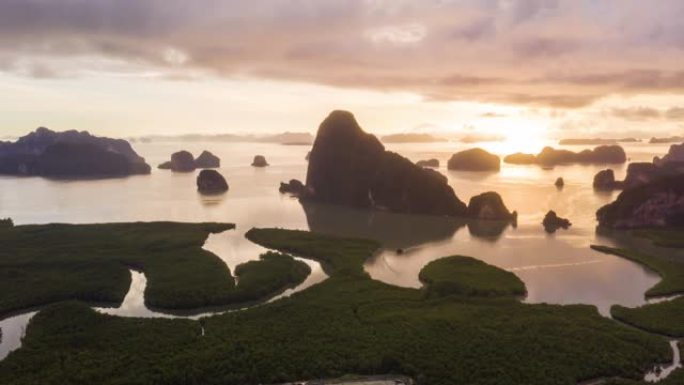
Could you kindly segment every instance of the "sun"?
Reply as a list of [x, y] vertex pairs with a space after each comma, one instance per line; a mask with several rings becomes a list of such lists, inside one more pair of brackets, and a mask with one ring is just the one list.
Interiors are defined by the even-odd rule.
[[538, 153], [546, 146], [550, 144], [548, 136], [548, 122], [535, 119], [529, 119], [514, 117], [497, 119], [494, 121], [488, 121], [483, 124], [478, 124], [478, 132], [482, 134], [489, 135], [501, 138], [501, 140], [497, 141], [488, 142], [483, 145], [487, 150], [498, 154], [502, 156], [518, 152], [529, 153]]

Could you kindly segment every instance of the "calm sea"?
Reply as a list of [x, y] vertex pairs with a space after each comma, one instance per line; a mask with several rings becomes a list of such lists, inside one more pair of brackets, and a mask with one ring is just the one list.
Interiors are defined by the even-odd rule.
[[[222, 221], [235, 223], [238, 229], [210, 237], [208, 248], [218, 254], [231, 267], [245, 261], [257, 258], [261, 249], [244, 239], [243, 233], [252, 227], [281, 227], [378, 238], [387, 248], [367, 263], [366, 269], [373, 278], [400, 286], [419, 287], [418, 272], [429, 261], [448, 255], [469, 255], [514, 272], [525, 281], [529, 292], [526, 302], [595, 304], [604, 315], [612, 304], [634, 306], [644, 303], [644, 292], [658, 281], [658, 277], [640, 266], [616, 257], [593, 252], [588, 246], [593, 243], [612, 244], [611, 240], [597, 236], [595, 232], [595, 213], [598, 208], [614, 199], [618, 193], [594, 193], [591, 184], [594, 174], [605, 167], [575, 165], [544, 169], [537, 166], [515, 166], [503, 164], [499, 173], [476, 173], [448, 171], [445, 166], [449, 155], [467, 146], [455, 143], [391, 144], [386, 147], [413, 160], [437, 157], [443, 166], [439, 170], [445, 174], [458, 196], [466, 202], [472, 196], [489, 190], [500, 193], [509, 209], [519, 211], [518, 227], [497, 228], [485, 223], [466, 223], [451, 219], [363, 211], [312, 204], [303, 206], [296, 200], [278, 193], [279, 182], [294, 178], [305, 179], [309, 146], [248, 143], [134, 143], [134, 147], [154, 167], [151, 175], [105, 180], [58, 181], [39, 178], [0, 177], [0, 217], [12, 217], [16, 224], [60, 222], [81, 223], [170, 220], [177, 221]], [[197, 155], [206, 148], [222, 159], [221, 172], [227, 179], [231, 189], [225, 195], [204, 198], [197, 193], [195, 183], [196, 173], [176, 173], [156, 169], [156, 165], [168, 159], [171, 153], [185, 148]], [[666, 154], [668, 146], [637, 143], [624, 146], [632, 161], [650, 161], [654, 155]], [[550, 236], [544, 232], [540, 222], [549, 208], [572, 221], [573, 227]], [[260, 169], [249, 166], [255, 154], [265, 155], [271, 166]], [[507, 148], [495, 143], [483, 146], [494, 152], [506, 153]], [[564, 177], [565, 187], [559, 190], [553, 184], [557, 177]], [[613, 167], [618, 177], [623, 177], [626, 166]], [[577, 151], [585, 147], [575, 146], [569, 148]]]

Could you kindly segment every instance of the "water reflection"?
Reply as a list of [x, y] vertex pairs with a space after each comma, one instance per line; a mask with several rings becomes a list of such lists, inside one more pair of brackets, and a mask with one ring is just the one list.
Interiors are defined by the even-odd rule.
[[593, 240], [580, 237], [584, 241], [580, 243], [576, 237], [559, 235], [551, 237], [546, 236], [540, 228], [525, 226], [495, 240], [482, 238], [465, 232], [459, 232], [452, 238], [412, 248], [400, 255], [393, 250], [384, 250], [366, 263], [365, 270], [375, 279], [398, 286], [418, 288], [422, 286], [417, 274], [427, 263], [445, 256], [456, 255], [474, 256], [488, 263], [513, 272], [525, 282], [528, 292], [525, 302], [532, 303], [575, 304], [580, 303], [596, 305], [602, 315], [608, 316], [610, 307], [615, 304], [632, 307], [645, 304], [644, 292], [661, 280], [658, 275], [640, 265], [621, 258], [597, 252], [588, 247]]
[[448, 170], [448, 173], [451, 175], [467, 181], [480, 183], [481, 182], [491, 178], [496, 178], [499, 172], [500, 171], [474, 171], [452, 170]]
[[[500, 172], [492, 174], [449, 172], [444, 165], [454, 152], [482, 145], [454, 143], [392, 144], [387, 148], [413, 160], [436, 157], [442, 165], [441, 170], [460, 199], [466, 202], [473, 196], [489, 190], [498, 192], [510, 210], [518, 210], [518, 228], [494, 228], [447, 218], [412, 217], [380, 212], [363, 212], [337, 207], [302, 206], [297, 201], [278, 194], [279, 182], [295, 178], [302, 180], [306, 177], [306, 147], [257, 144], [207, 142], [179, 143], [135, 143], [136, 150], [154, 166], [168, 159], [171, 153], [182, 148], [197, 154], [206, 149], [220, 157], [223, 162], [219, 172], [226, 177], [231, 189], [219, 202], [206, 201], [196, 193], [196, 173], [180, 174], [154, 169], [151, 175], [109, 180], [61, 182], [37, 178], [17, 178], [0, 176], [0, 205], [3, 217], [12, 217], [17, 224], [58, 222], [77, 223], [168, 220], [189, 222], [212, 221], [238, 223], [238, 230], [210, 237], [206, 246], [231, 267], [258, 257], [261, 249], [242, 238], [243, 231], [253, 227], [275, 227], [306, 230], [378, 239], [388, 248], [367, 264], [366, 269], [377, 279], [403, 286], [416, 286], [418, 272], [429, 261], [448, 255], [463, 254], [472, 256], [503, 268], [512, 269], [524, 280], [529, 292], [528, 302], [581, 303], [599, 304], [605, 310], [611, 302], [633, 307], [643, 303], [643, 293], [659, 279], [638, 265], [614, 256], [598, 255], [587, 248], [592, 243], [609, 244], [622, 241], [598, 238], [595, 234], [595, 213], [598, 208], [614, 199], [617, 193], [597, 194], [591, 186], [593, 175], [606, 166], [564, 165], [547, 171], [537, 166], [522, 166], [503, 164]], [[638, 144], [624, 144], [629, 157], [636, 161], [650, 160], [667, 152], [669, 145]], [[569, 230], [547, 237], [541, 226], [542, 217], [550, 208], [574, 224]], [[264, 154], [272, 165], [262, 171], [249, 166], [256, 153]], [[614, 167], [617, 179], [624, 179], [625, 164]], [[562, 176], [566, 186], [558, 191], [553, 182]], [[655, 249], [658, 254], [676, 257], [676, 252]], [[501, 156], [508, 150], [485, 147]], [[406, 250], [401, 256], [396, 253], [398, 247]]]
[[144, 274], [140, 271], [130, 270], [131, 276], [131, 283], [129, 290], [120, 306], [116, 308], [104, 308], [96, 307], [95, 310], [105, 314], [128, 317], [147, 318], [176, 318], [175, 316], [151, 310], [145, 305], [144, 294], [147, 284], [147, 280]]
[[[303, 282], [294, 287], [288, 288], [266, 299], [262, 302], [239, 307], [229, 306], [208, 310], [197, 309], [186, 314], [176, 313], [168, 313], [148, 308], [145, 303], [145, 292], [147, 285], [147, 279], [144, 273], [140, 271], [130, 270], [131, 282], [129, 289], [120, 306], [115, 308], [109, 307], [94, 307], [94, 310], [105, 314], [123, 317], [146, 318], [181, 318], [194, 320], [227, 312], [244, 310], [254, 306], [272, 302], [287, 297], [323, 281], [328, 278], [318, 261], [295, 257], [295, 259], [307, 264], [312, 271]], [[269, 250], [247, 240], [244, 236], [244, 232], [226, 231], [227, 232], [210, 235], [203, 248], [215, 254], [224, 261], [232, 273], [237, 265], [253, 260], [257, 260], [261, 254]], [[4, 359], [9, 353], [19, 348], [29, 321], [38, 311], [33, 311], [0, 320], [0, 361]]]
[[208, 195], [198, 194], [200, 202], [205, 206], [217, 206], [221, 204], [224, 200], [225, 196], [226, 193], [222, 193], [220, 194], [212, 194]]
[[494, 221], [475, 220], [467, 222], [467, 225], [469, 232], [472, 236], [478, 237], [491, 242], [496, 242], [507, 228], [513, 225], [509, 222], [505, 221]]
[[[107, 307], [94, 307], [93, 309], [104, 314], [123, 317], [144, 318], [163, 318], [170, 319], [179, 318], [195, 320], [228, 312], [244, 310], [259, 305], [273, 302], [279, 299], [287, 297], [321, 282], [327, 278], [319, 263], [307, 259], [295, 258], [310, 266], [312, 273], [302, 283], [293, 288], [289, 288], [265, 301], [250, 306], [234, 307], [227, 307], [221, 310], [197, 312], [187, 315], [167, 313], [151, 309], [146, 306], [144, 296], [147, 285], [147, 280], [143, 272], [131, 270], [131, 284], [129, 290], [120, 306], [115, 308]], [[34, 311], [0, 320], [1, 337], [0, 342], [0, 361], [7, 357], [9, 353], [21, 347], [22, 340], [25, 334], [29, 321], [38, 311]]]
[[145, 302], [145, 292], [147, 285], [147, 279], [144, 273], [139, 271], [130, 270], [131, 276], [131, 283], [129, 290], [120, 306], [116, 308], [98, 307], [93, 308], [101, 313], [123, 317], [144, 318], [178, 318], [198, 320], [202, 318], [234, 311], [239, 311], [264, 304], [273, 302], [279, 299], [284, 298], [301, 291], [321, 282], [327, 278], [318, 262], [306, 259], [295, 257], [296, 260], [306, 263], [311, 269], [312, 273], [301, 283], [294, 287], [288, 288], [260, 302], [247, 305], [218, 307], [210, 309], [198, 309], [187, 312], [167, 312], [148, 308]]
[[[273, 251], [248, 240], [245, 236], [246, 228], [239, 228], [220, 233], [210, 234], [204, 244], [203, 248], [217, 256], [225, 263], [234, 279], [236, 285], [239, 285], [239, 277], [235, 276], [234, 272], [237, 266], [252, 261], [257, 261], [262, 254]], [[121, 307], [113, 310], [119, 316], [136, 317], [140, 314], [146, 314], [152, 317], [165, 315], [169, 316], [164, 309], [148, 309], [144, 303], [144, 290], [146, 286], [146, 278], [141, 272], [131, 271], [134, 282]], [[310, 287], [325, 280], [329, 277], [324, 273], [320, 263], [309, 259], [293, 257], [297, 260], [307, 264], [310, 268], [311, 272], [302, 283], [263, 299], [261, 303], [268, 303], [283, 298]], [[222, 313], [229, 310], [240, 310], [256, 305], [251, 303], [250, 306], [242, 306], [236, 309], [235, 306], [226, 306], [209, 309], [198, 309], [180, 312], [173, 312], [174, 317], [183, 316], [181, 317], [194, 319]]]
[[416, 215], [405, 215], [380, 211], [351, 209], [340, 206], [303, 202], [302, 206], [305, 213], [308, 226], [311, 231], [342, 236], [372, 239], [379, 241], [384, 247], [392, 249], [404, 249], [413, 247], [423, 244], [451, 238], [458, 230], [466, 225], [466, 221], [453, 218]]

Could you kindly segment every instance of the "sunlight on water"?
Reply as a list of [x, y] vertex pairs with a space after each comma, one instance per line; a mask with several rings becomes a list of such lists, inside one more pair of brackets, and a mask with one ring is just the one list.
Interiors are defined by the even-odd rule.
[[[518, 228], [493, 226], [486, 223], [465, 223], [454, 219], [403, 215], [355, 210], [319, 205], [302, 205], [296, 200], [278, 193], [279, 182], [294, 178], [305, 180], [307, 164], [305, 158], [310, 146], [286, 146], [274, 144], [214, 143], [139, 143], [134, 145], [153, 167], [152, 175], [99, 181], [57, 181], [38, 178], [0, 177], [0, 200], [3, 216], [11, 217], [18, 223], [72, 222], [77, 223], [166, 220], [185, 221], [222, 221], [235, 223], [238, 229], [210, 236], [205, 247], [221, 258], [232, 271], [236, 265], [257, 258], [264, 249], [246, 240], [242, 234], [253, 227], [281, 227], [380, 239], [387, 249], [366, 264], [366, 269], [374, 278], [402, 286], [419, 287], [418, 272], [429, 261], [448, 255], [459, 254], [469, 255], [514, 272], [524, 280], [528, 290], [527, 302], [574, 303], [595, 304], [605, 315], [611, 303], [632, 306], [644, 303], [643, 292], [659, 280], [657, 276], [632, 262], [594, 252], [587, 247], [592, 243], [607, 244], [611, 241], [595, 236], [595, 210], [616, 198], [616, 193], [596, 193], [591, 186], [591, 178], [605, 166], [572, 165], [546, 170], [536, 166], [515, 166], [503, 164], [499, 173], [472, 173], [446, 170], [446, 161], [456, 151], [480, 145], [504, 154], [513, 149], [503, 144], [438, 142], [439, 143], [393, 144], [385, 146], [413, 160], [437, 157], [441, 163], [440, 172], [445, 174], [460, 199], [466, 202], [474, 195], [487, 191], [498, 191], [509, 208], [519, 212]], [[208, 198], [198, 195], [195, 185], [196, 173], [179, 174], [155, 169], [156, 165], [167, 159], [171, 153], [184, 148], [196, 154], [207, 148], [222, 159], [221, 171], [231, 188], [226, 194]], [[572, 221], [573, 227], [550, 236], [543, 232], [540, 223], [549, 208]], [[648, 160], [667, 151], [668, 146], [637, 143], [624, 146], [633, 160]], [[271, 166], [256, 170], [250, 164], [255, 154], [264, 154]], [[557, 177], [564, 177], [566, 185], [562, 190], [552, 185]], [[618, 178], [624, 177], [625, 165], [614, 166]], [[406, 249], [402, 255], [396, 253], [397, 248]], [[584, 147], [570, 146], [576, 152]]]

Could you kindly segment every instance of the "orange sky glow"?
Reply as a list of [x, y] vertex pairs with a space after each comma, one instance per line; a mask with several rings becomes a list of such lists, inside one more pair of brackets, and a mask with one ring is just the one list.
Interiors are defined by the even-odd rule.
[[684, 135], [684, 2], [666, 0], [650, 3], [639, 1], [488, 0], [484, 1], [448, 0], [409, 1], [361, 0], [190, 1], [174, 0], [11, 0], [0, 2], [0, 138], [17, 136], [42, 125], [58, 130], [77, 129], [104, 135], [124, 137], [161, 134], [204, 133], [272, 133], [286, 131], [313, 131], [331, 109], [350, 109], [367, 130], [374, 133], [426, 132], [501, 138], [513, 147], [565, 137], [642, 137]]

